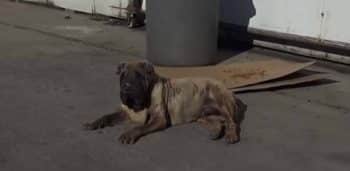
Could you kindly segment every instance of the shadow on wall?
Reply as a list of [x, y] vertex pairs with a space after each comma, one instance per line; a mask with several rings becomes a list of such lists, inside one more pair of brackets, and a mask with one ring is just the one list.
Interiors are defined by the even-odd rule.
[[221, 58], [228, 58], [234, 56], [247, 50], [252, 47], [253, 41], [247, 30], [249, 25], [250, 19], [256, 15], [256, 10], [254, 6], [253, 0], [220, 0], [220, 19], [219, 42], [219, 48], [226, 54]]

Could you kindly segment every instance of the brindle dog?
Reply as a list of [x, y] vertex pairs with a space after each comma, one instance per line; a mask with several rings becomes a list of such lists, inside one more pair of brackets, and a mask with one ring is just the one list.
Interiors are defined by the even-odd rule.
[[162, 130], [172, 126], [193, 122], [198, 122], [210, 131], [212, 139], [218, 139], [224, 136], [228, 143], [234, 143], [239, 141], [240, 124], [246, 110], [246, 105], [232, 95], [232, 93], [221, 82], [208, 78], [188, 78], [176, 79], [164, 78], [158, 75], [155, 71], [153, 65], [147, 62], [130, 62], [128, 63], [122, 63], [118, 66], [118, 70], [117, 74], [120, 75], [120, 94], [122, 102], [120, 109], [116, 112], [112, 114], [106, 115], [94, 122], [85, 124], [85, 128], [89, 130], [94, 130], [117, 124], [126, 121], [131, 121], [139, 124], [139, 125], [121, 135], [119, 139], [122, 144], [133, 144], [141, 137], [156, 131]]

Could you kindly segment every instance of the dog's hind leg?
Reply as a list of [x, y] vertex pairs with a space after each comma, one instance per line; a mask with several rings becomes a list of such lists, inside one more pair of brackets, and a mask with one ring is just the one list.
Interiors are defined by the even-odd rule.
[[235, 143], [239, 141], [239, 129], [240, 129], [237, 124], [233, 121], [233, 118], [228, 115], [225, 115], [230, 117], [226, 117], [225, 124], [225, 138], [228, 144], [229, 142], [230, 144]]
[[214, 102], [210, 102], [212, 103], [208, 103], [203, 109], [202, 117], [214, 115], [214, 116], [218, 116], [222, 118], [224, 124], [225, 138], [228, 143], [235, 143], [239, 141], [239, 137], [238, 133], [239, 127], [235, 122], [233, 117], [232, 116], [229, 111], [230, 110], [224, 107], [226, 106], [220, 106]]
[[219, 139], [223, 137], [225, 133], [225, 126], [224, 124], [225, 118], [221, 116], [217, 115], [208, 115], [210, 116], [205, 116], [198, 119], [197, 121], [200, 125], [208, 130], [210, 134], [210, 138], [213, 140], [215, 140]]
[[90, 123], [86, 123], [83, 125], [86, 130], [94, 130], [101, 129], [107, 127], [111, 127], [115, 125], [123, 122], [127, 120], [127, 113], [121, 110], [110, 114], [105, 115], [98, 119]]

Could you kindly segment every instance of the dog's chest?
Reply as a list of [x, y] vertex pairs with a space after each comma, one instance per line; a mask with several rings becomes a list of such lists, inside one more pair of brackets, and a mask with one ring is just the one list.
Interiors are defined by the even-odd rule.
[[147, 112], [146, 114], [146, 109], [142, 110], [143, 111], [136, 112], [133, 110], [127, 107], [126, 105], [122, 104], [121, 107], [122, 110], [128, 114], [128, 118], [131, 122], [139, 124], [144, 124], [146, 120], [147, 116], [146, 117]]

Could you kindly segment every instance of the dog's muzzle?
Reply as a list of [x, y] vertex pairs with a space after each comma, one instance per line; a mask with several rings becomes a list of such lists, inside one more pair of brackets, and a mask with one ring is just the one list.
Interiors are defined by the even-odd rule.
[[130, 91], [121, 91], [121, 98], [123, 102], [123, 104], [124, 104], [130, 108], [136, 111], [142, 110], [144, 107], [143, 102], [142, 104], [142, 99], [139, 98], [142, 98], [138, 96], [137, 93], [134, 93]]

